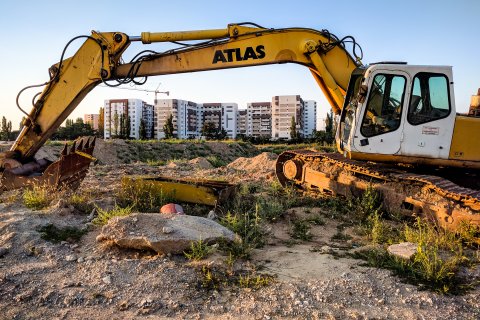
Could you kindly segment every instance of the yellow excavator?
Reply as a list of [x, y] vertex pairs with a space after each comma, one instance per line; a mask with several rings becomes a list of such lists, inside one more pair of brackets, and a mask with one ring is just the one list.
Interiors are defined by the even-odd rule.
[[[84, 140], [64, 149], [58, 161], [51, 163], [44, 159], [35, 158], [36, 153], [87, 94], [97, 85], [117, 86], [131, 82], [142, 85], [148, 76], [295, 62], [308, 68], [326, 97], [337, 118], [336, 141], [339, 154], [317, 152], [310, 150], [289, 151], [280, 155], [276, 164], [277, 177], [282, 184], [292, 183], [301, 187], [337, 195], [349, 196], [357, 194], [372, 184], [382, 195], [384, 204], [389, 210], [421, 214], [431, 217], [446, 227], [456, 228], [461, 222], [480, 224], [480, 195], [477, 174], [480, 168], [480, 148], [476, 137], [480, 131], [480, 117], [456, 114], [453, 85], [452, 68], [443, 66], [419, 66], [393, 62], [384, 62], [364, 66], [361, 61], [363, 52], [352, 36], [340, 38], [329, 32], [303, 28], [270, 29], [251, 23], [229, 24], [225, 29], [155, 33], [145, 32], [137, 37], [118, 32], [93, 32], [88, 36], [80, 36], [71, 40], [64, 49], [59, 62], [50, 68], [50, 80], [44, 84], [43, 92], [33, 99], [33, 109], [28, 113], [22, 130], [10, 151], [0, 155], [0, 162], [2, 169], [1, 188], [5, 190], [36, 183], [59, 187], [76, 187], [85, 175], [91, 161], [95, 141]], [[143, 43], [166, 42], [177, 44], [177, 48], [162, 52], [147, 50], [140, 52], [128, 63], [123, 62], [122, 55], [129, 45], [137, 40]], [[63, 57], [69, 44], [78, 39], [85, 39], [83, 44], [71, 58]]]

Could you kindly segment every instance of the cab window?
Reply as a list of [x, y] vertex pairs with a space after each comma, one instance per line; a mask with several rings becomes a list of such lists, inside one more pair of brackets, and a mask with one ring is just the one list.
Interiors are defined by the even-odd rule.
[[387, 74], [377, 74], [374, 78], [371, 88], [369, 97], [361, 128], [362, 136], [369, 137], [393, 131], [399, 128], [400, 124], [405, 88], [406, 80], [403, 76]]
[[448, 86], [448, 81], [446, 76], [437, 74], [427, 73], [418, 73], [415, 77], [413, 83], [412, 93], [409, 106], [407, 119], [410, 124], [417, 125], [447, 117], [450, 113], [450, 106]]

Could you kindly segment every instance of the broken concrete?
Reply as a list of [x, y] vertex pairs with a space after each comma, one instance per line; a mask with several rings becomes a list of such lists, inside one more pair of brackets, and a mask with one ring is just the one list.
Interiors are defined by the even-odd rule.
[[392, 255], [401, 259], [406, 260], [410, 260], [416, 254], [418, 245], [416, 243], [407, 242], [391, 245], [386, 250]]
[[135, 213], [125, 217], [114, 217], [102, 229], [102, 233], [97, 237], [97, 241], [104, 241], [109, 240], [121, 247], [137, 249], [151, 249], [159, 253], [181, 253], [189, 248], [192, 242], [201, 240], [210, 244], [218, 241], [222, 239], [229, 241], [233, 241], [238, 238], [232, 231], [211, 220], [202, 217], [176, 214]]

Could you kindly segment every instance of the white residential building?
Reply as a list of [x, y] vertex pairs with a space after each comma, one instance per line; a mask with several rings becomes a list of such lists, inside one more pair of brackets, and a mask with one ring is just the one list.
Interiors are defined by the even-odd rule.
[[272, 104], [269, 102], [253, 102], [247, 104], [247, 136], [258, 137], [272, 137]]
[[316, 101], [310, 100], [304, 100], [303, 117], [302, 130], [302, 134], [304, 138], [308, 138], [312, 137], [312, 134], [313, 130], [316, 130], [317, 120], [317, 106]]
[[202, 128], [204, 123], [209, 122], [214, 123], [217, 129], [222, 128], [226, 131], [229, 138], [235, 139], [237, 132], [237, 118], [238, 104], [234, 103], [202, 103], [199, 108], [200, 114], [200, 128]]
[[302, 133], [301, 127], [303, 120], [303, 113], [304, 103], [299, 95], [286, 95], [284, 96], [274, 96], [272, 99], [272, 139], [276, 140], [279, 139], [291, 139], [290, 135], [292, 119], [293, 118], [296, 124], [296, 128], [297, 132]]
[[246, 136], [247, 134], [247, 110], [245, 109], [241, 110], [238, 110], [237, 115], [237, 137], [238, 135], [242, 135]]
[[105, 100], [104, 105], [104, 138], [107, 139], [120, 135], [122, 126], [121, 123], [121, 119], [128, 116], [130, 124], [130, 131], [129, 138], [140, 139], [140, 132], [141, 122], [145, 126], [146, 134], [146, 138], [149, 139], [153, 137], [153, 121], [154, 117], [153, 106], [139, 99], [111, 99], [109, 100]]
[[155, 136], [156, 139], [161, 139], [165, 137], [164, 130], [164, 126], [168, 117], [172, 114], [173, 118], [174, 135], [178, 138], [183, 139], [199, 137], [201, 128], [199, 125], [199, 108], [198, 104], [190, 101], [175, 99], [161, 99], [159, 100], [155, 100], [155, 122], [154, 126]]

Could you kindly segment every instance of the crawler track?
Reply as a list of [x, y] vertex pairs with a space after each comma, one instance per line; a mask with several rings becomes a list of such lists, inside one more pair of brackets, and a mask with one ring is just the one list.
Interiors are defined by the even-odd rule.
[[480, 190], [461, 186], [440, 176], [415, 173], [390, 165], [359, 161], [344, 158], [342, 155], [334, 153], [323, 153], [307, 150], [295, 150], [282, 153], [276, 161], [276, 174], [281, 184], [293, 183], [306, 189], [315, 190], [334, 195], [339, 195], [347, 197], [360, 195], [370, 184], [383, 195], [383, 205], [389, 210], [398, 211], [408, 215], [419, 214], [434, 220], [443, 227], [450, 229], [457, 229], [464, 221], [480, 226]]

